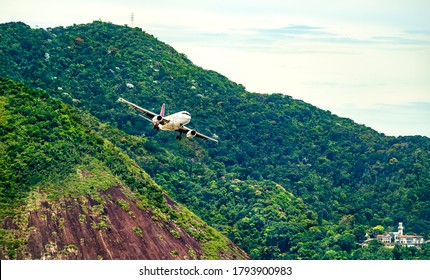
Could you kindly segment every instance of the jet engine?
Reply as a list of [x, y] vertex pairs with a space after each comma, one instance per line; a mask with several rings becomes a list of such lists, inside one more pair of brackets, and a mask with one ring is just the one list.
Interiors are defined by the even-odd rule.
[[196, 136], [197, 132], [194, 130], [189, 130], [186, 135], [188, 139], [189, 138], [193, 138]]
[[155, 116], [152, 120], [153, 123], [157, 125], [163, 120], [163, 117], [160, 115], [156, 115], [158, 116]]
[[159, 124], [163, 119], [164, 118], [160, 115], [156, 115], [158, 116], [153, 117], [152, 122], [154, 125], [154, 129], [159, 130]]

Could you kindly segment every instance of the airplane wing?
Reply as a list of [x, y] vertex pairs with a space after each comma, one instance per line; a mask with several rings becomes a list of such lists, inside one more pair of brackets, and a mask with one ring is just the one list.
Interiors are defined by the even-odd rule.
[[191, 131], [196, 134], [193, 137], [195, 136], [196, 137], [207, 140], [210, 140], [218, 143], [218, 140], [215, 139], [200, 133], [192, 129], [185, 127], [187, 126], [182, 126], [182, 128], [178, 129], [178, 131], [184, 134], [186, 134]]
[[[122, 102], [127, 104], [137, 111], [141, 112], [141, 113], [150, 118], [145, 118], [144, 116], [145, 119], [151, 122], [153, 122], [152, 119], [156, 116], [158, 116], [158, 114], [152, 112], [137, 105], [126, 100], [122, 98], [118, 98], [118, 102]], [[169, 122], [169, 120], [163, 118], [163, 119], [160, 123], [160, 124], [164, 124]]]

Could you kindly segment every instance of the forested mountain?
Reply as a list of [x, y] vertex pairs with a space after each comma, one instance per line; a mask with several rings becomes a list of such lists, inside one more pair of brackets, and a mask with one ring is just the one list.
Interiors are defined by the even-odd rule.
[[[106, 124], [101, 124], [90, 116], [82, 113], [82, 117], [95, 133], [109, 140], [125, 152], [174, 198], [184, 204], [209, 224], [222, 232], [254, 258], [275, 259], [294, 259], [429, 258], [428, 247], [418, 251], [401, 248], [404, 252], [397, 254], [376, 244], [368, 248], [360, 248], [366, 234], [375, 234], [374, 227], [390, 230], [399, 222], [403, 222], [407, 232], [424, 235], [426, 239], [430, 238], [430, 139], [421, 136], [407, 137], [388, 137], [346, 118], [342, 118], [286, 95], [250, 93], [242, 86], [213, 71], [207, 71], [195, 65], [184, 55], [139, 29], [99, 22], [89, 24], [43, 29], [33, 29], [22, 23], [0, 24], [0, 75], [19, 81], [31, 87], [44, 89], [53, 97], [93, 115]], [[197, 139], [177, 141], [172, 133], [153, 131], [146, 121], [117, 100], [119, 96], [156, 112], [162, 103], [167, 104], [167, 113], [187, 109], [193, 117], [191, 126], [207, 135], [220, 138], [218, 144], [201, 141]]]
[[43, 92], [30, 89], [0, 77], [0, 144], [0, 206], [0, 259], [203, 259], [247, 259], [247, 255], [217, 231], [207, 225], [183, 206], [175, 202], [133, 161], [110, 142], [91, 131], [76, 111]]

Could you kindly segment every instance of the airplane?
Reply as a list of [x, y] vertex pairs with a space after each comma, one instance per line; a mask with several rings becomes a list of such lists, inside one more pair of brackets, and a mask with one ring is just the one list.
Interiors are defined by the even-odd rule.
[[150, 122], [154, 124], [154, 129], [159, 130], [174, 131], [178, 131], [179, 135], [175, 139], [182, 140], [182, 134], [185, 134], [187, 138], [192, 138], [196, 137], [207, 140], [218, 142], [216, 139], [209, 137], [198, 132], [185, 126], [187, 124], [191, 121], [191, 116], [189, 112], [183, 111], [166, 116], [165, 115], [165, 104], [162, 104], [160, 115], [152, 112], [126, 100], [120, 97], [118, 100], [120, 102], [126, 103], [134, 109], [144, 114], [143, 118]]

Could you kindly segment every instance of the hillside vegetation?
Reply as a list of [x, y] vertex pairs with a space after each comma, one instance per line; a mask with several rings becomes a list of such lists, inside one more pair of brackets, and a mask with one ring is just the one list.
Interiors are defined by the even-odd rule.
[[[125, 152], [173, 197], [182, 203], [257, 259], [362, 259], [429, 258], [427, 246], [421, 250], [398, 248], [396, 254], [376, 243], [366, 249], [358, 245], [377, 229], [391, 230], [399, 222], [403, 222], [407, 232], [430, 238], [430, 139], [421, 136], [407, 137], [388, 137], [346, 118], [342, 118], [286, 95], [250, 93], [242, 86], [213, 71], [207, 71], [195, 65], [184, 55], [140, 29], [100, 22], [88, 24], [45, 29], [33, 29], [22, 23], [11, 23], [0, 25], [0, 75], [14, 79], [34, 88], [43, 88], [53, 97], [91, 114], [82, 114], [82, 118], [92, 131], [110, 141]], [[148, 123], [116, 100], [121, 97], [157, 112], [162, 103], [167, 103], [167, 114], [186, 109], [191, 112], [193, 119], [190, 126], [210, 136], [219, 137], [219, 144], [195, 140], [176, 141], [173, 133], [153, 131]], [[92, 115], [105, 123], [99, 123]]]
[[1, 148], [0, 153], [0, 259], [10, 258], [27, 259], [166, 259], [228, 259], [247, 258], [247, 255], [214, 229], [208, 226], [183, 206], [175, 202], [133, 161], [110, 142], [90, 130], [75, 110], [41, 91], [35, 91], [6, 79], [0, 78], [0, 110], [1, 114], [0, 137]]

